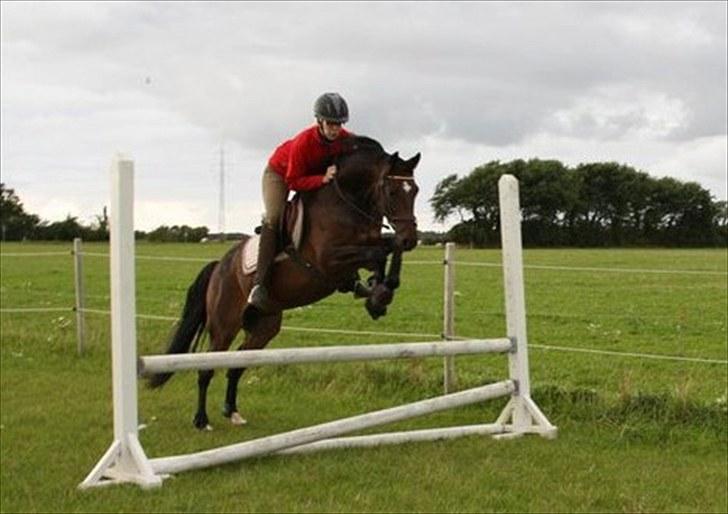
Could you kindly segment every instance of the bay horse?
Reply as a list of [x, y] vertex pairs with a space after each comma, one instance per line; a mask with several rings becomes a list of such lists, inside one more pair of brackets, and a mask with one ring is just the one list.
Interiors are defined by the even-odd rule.
[[[269, 286], [269, 295], [274, 301], [270, 309], [261, 311], [246, 302], [253, 283], [253, 274], [245, 275], [242, 270], [242, 252], [247, 236], [228, 251], [220, 261], [213, 261], [204, 266], [188, 290], [181, 317], [168, 342], [167, 354], [195, 351], [204, 333], [209, 334], [209, 351], [227, 351], [242, 327], [246, 334], [239, 349], [262, 349], [279, 333], [282, 321], [282, 311], [314, 303], [338, 291], [345, 292], [354, 291], [357, 297], [368, 296], [366, 308], [373, 318], [383, 315], [399, 282], [402, 251], [412, 250], [417, 244], [417, 226], [414, 208], [418, 187], [412, 175], [420, 159], [420, 153], [408, 160], [401, 159], [397, 152], [389, 155], [377, 141], [363, 136], [352, 136], [346, 139], [343, 152], [334, 160], [338, 170], [335, 179], [318, 190], [300, 193], [305, 212], [303, 237], [299, 249], [288, 258], [274, 263]], [[232, 368], [227, 370], [227, 384], [223, 413], [235, 425], [246, 424], [237, 407], [237, 388], [245, 368]], [[206, 408], [207, 391], [215, 370], [200, 370], [198, 376], [198, 404], [193, 423], [200, 430], [211, 429]], [[173, 373], [160, 373], [147, 378], [151, 388], [161, 387]], [[368, 286], [357, 282], [359, 268], [375, 272]], [[394, 236], [386, 237], [381, 233], [385, 216], [394, 229]], [[391, 264], [385, 278], [385, 266], [391, 254]]]

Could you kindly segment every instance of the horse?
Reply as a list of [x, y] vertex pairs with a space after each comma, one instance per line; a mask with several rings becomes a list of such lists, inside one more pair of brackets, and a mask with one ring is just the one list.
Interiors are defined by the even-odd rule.
[[[402, 253], [413, 249], [417, 243], [417, 223], [414, 211], [418, 187], [414, 179], [414, 171], [420, 159], [420, 153], [406, 161], [398, 153], [388, 154], [376, 140], [362, 136], [352, 136], [346, 139], [343, 150], [333, 161], [338, 170], [335, 179], [317, 190], [299, 193], [304, 208], [303, 235], [299, 249], [287, 251], [291, 257], [274, 263], [268, 290], [273, 303], [263, 311], [246, 302], [253, 283], [253, 274], [244, 275], [241, 264], [244, 244], [252, 236], [247, 236], [228, 250], [221, 260], [206, 264], [188, 289], [181, 316], [170, 336], [166, 353], [184, 353], [196, 350], [204, 334], [208, 335], [210, 351], [227, 351], [241, 329], [246, 333], [239, 350], [263, 349], [280, 331], [283, 311], [314, 303], [338, 291], [355, 293], [355, 297], [367, 297], [366, 308], [374, 319], [384, 314], [398, 285]], [[238, 384], [245, 368], [232, 368], [227, 370], [227, 384], [223, 413], [235, 425], [247, 424], [237, 408]], [[211, 429], [206, 408], [207, 391], [215, 370], [200, 370], [198, 376], [198, 402], [193, 424], [199, 430]], [[165, 372], [148, 376], [148, 387], [159, 388], [173, 375]], [[366, 286], [357, 280], [359, 268], [374, 272]], [[393, 227], [394, 235], [382, 233], [384, 217]], [[389, 255], [391, 259], [389, 271], [385, 277], [385, 268]]]

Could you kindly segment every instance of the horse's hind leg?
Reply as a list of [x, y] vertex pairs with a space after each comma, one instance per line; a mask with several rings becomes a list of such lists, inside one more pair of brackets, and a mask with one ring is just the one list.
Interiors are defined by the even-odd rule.
[[[246, 334], [245, 342], [238, 348], [243, 350], [258, 349], [262, 349], [277, 335], [280, 330], [282, 319], [282, 313], [277, 313], [264, 316], [260, 318], [252, 332]], [[234, 368], [227, 371], [227, 387], [223, 415], [230, 418], [231, 422], [236, 425], [242, 425], [248, 423], [239, 413], [237, 405], [237, 393], [239, 381], [246, 368]]]
[[198, 372], [198, 408], [193, 420], [193, 423], [196, 428], [200, 430], [212, 430], [206, 410], [206, 400], [208, 388], [214, 374], [214, 370], [210, 369], [211, 370], [202, 370]]
[[[209, 423], [209, 419], [206, 408], [207, 391], [214, 374], [214, 369], [202, 370], [198, 372], [198, 407], [193, 422], [195, 427], [201, 430], [211, 430], [212, 428]], [[210, 349], [213, 351], [222, 351], [227, 350], [237, 334], [239, 329], [223, 331], [222, 332], [210, 327]]]

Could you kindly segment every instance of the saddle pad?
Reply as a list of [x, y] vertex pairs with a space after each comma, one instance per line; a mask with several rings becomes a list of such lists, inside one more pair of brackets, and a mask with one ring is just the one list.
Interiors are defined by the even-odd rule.
[[[242, 270], [244, 275], [249, 275], [255, 272], [257, 268], [257, 264], [259, 243], [260, 236], [256, 234], [248, 239], [244, 244], [242, 254]], [[301, 243], [303, 227], [303, 202], [297, 201], [294, 207], [296, 211], [295, 223], [292, 230], [291, 239], [295, 249], [299, 249]], [[274, 262], [279, 262], [289, 258], [288, 253], [281, 252], [275, 257]]]
[[[242, 269], [244, 275], [249, 275], [255, 272], [257, 268], [257, 264], [259, 243], [260, 235], [254, 235], [245, 242], [242, 253]], [[288, 258], [288, 254], [281, 252], [275, 256], [274, 262], [278, 262]]]

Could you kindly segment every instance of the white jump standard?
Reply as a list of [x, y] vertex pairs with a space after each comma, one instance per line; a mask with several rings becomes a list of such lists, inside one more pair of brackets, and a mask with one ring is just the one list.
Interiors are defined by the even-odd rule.
[[[112, 369], [113, 377], [114, 439], [109, 449], [79, 487], [83, 488], [116, 483], [135, 483], [145, 488], [159, 486], [167, 474], [216, 465], [268, 454], [293, 454], [339, 448], [362, 447], [417, 441], [432, 441], [478, 434], [509, 438], [531, 433], [552, 439], [558, 432], [530, 397], [518, 186], [516, 179], [508, 174], [500, 178], [499, 187], [507, 327], [507, 337], [481, 340], [342, 346], [314, 348], [257, 350], [150, 356], [136, 359], [133, 205], [133, 162], [117, 157], [112, 167], [111, 232]], [[138, 439], [137, 375], [169, 371], [325, 362], [333, 362], [463, 355], [478, 353], [508, 353], [510, 377], [503, 381], [383, 410], [367, 413], [240, 443], [190, 454], [149, 459], [146, 455]], [[495, 423], [345, 437], [340, 436], [364, 429], [504, 396], [510, 396], [510, 400]]]

